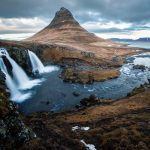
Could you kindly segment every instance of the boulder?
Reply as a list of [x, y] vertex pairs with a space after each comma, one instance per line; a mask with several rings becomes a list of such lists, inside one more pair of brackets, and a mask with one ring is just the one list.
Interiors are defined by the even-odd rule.
[[147, 68], [143, 65], [135, 65], [134, 64], [133, 69], [138, 69], [145, 70]]

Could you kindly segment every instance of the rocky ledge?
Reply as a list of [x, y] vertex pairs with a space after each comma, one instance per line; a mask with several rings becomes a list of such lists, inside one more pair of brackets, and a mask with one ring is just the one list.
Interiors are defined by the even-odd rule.
[[9, 101], [9, 92], [5, 85], [5, 75], [0, 70], [0, 149], [4, 150], [7, 149], [19, 149], [20, 146], [26, 142], [36, 137], [36, 135], [31, 129], [26, 126], [22, 120], [22, 116], [19, 113], [15, 104], [14, 103]]
[[[98, 150], [102, 149], [105, 150], [115, 149], [122, 150], [133, 150], [137, 149], [142, 150], [146, 150], [150, 149], [150, 143], [149, 145], [150, 137], [149, 133], [150, 131], [150, 89], [149, 85], [142, 86], [134, 91], [126, 98], [117, 101], [113, 101], [101, 100], [93, 96], [86, 98], [81, 101], [81, 106], [76, 109], [71, 111], [54, 114], [50, 113], [35, 113], [28, 116], [22, 116], [18, 113], [16, 105], [9, 101], [9, 93], [5, 85], [5, 75], [0, 71], [0, 128], [0, 149], [17, 149], [21, 150], [32, 149], [30, 150], [41, 149], [45, 150], [49, 149], [56, 150], [62, 149], [60, 150], [86, 150], [87, 146], [91, 146]], [[89, 144], [91, 145], [85, 145], [85, 143]]]
[[[30, 149], [41, 149], [45, 150], [49, 149], [56, 150], [86, 150], [88, 145], [84, 145], [86, 143], [98, 150], [102, 149], [105, 150], [136, 150], [150, 150], [150, 133], [150, 89], [149, 85], [140, 87], [132, 92], [127, 98], [121, 99], [117, 101], [110, 101], [98, 99], [93, 96], [81, 100], [81, 106], [77, 106], [75, 110], [71, 110], [67, 112], [57, 113], [59, 114], [41, 113], [35, 113], [28, 116], [24, 116], [19, 113], [15, 104], [9, 101], [9, 92], [5, 85], [5, 76], [0, 70], [0, 149], [17, 149], [21, 150]], [[83, 71], [72, 68], [70, 72], [66, 75], [69, 79], [84, 83], [100, 80], [104, 80], [105, 78], [102, 79], [98, 76], [103, 74], [100, 70], [91, 72], [88, 69]], [[102, 77], [108, 75], [112, 78], [112, 74], [118, 75], [118, 70], [112, 70], [112, 72], [107, 70]], [[93, 55], [84, 55], [86, 57], [93, 57]], [[50, 53], [54, 56], [57, 57], [56, 53]], [[83, 81], [81, 80], [80, 76], [85, 77]], [[77, 96], [79, 93], [73, 93]], [[68, 60], [70, 57], [67, 55]]]

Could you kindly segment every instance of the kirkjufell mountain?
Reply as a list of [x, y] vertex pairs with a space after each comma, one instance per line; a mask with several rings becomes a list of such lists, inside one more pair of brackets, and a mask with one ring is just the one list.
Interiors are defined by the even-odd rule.
[[[149, 50], [137, 47], [133, 48], [123, 44], [100, 38], [84, 29], [68, 9], [62, 8], [56, 13], [54, 18], [48, 26], [33, 36], [23, 41], [14, 41], [0, 40], [0, 150], [34, 150], [38, 149], [47, 150], [112, 150], [150, 150], [150, 57]], [[46, 1], [42, 2], [43, 6]], [[144, 42], [148, 45], [150, 43]]]
[[[100, 59], [105, 62], [108, 61], [110, 62], [114, 56], [115, 55], [119, 56], [121, 55], [125, 55], [133, 52], [132, 50], [117, 43], [97, 37], [95, 34], [89, 32], [80, 25], [78, 21], [74, 18], [71, 12], [67, 9], [63, 7], [58, 11], [57, 11], [54, 18], [49, 25], [39, 32], [33, 36], [25, 40], [25, 42], [37, 43], [44, 44], [56, 44], [60, 46], [58, 47], [64, 46], [62, 47], [67, 47], [67, 49], [73, 49], [79, 51], [77, 52], [86, 53], [92, 53], [91, 56], [95, 55], [95, 58]], [[45, 56], [46, 58], [48, 54], [49, 56], [49, 52], [45, 52]], [[80, 55], [76, 57], [80, 58]], [[65, 51], [62, 52], [65, 53]]]
[[32, 37], [26, 40], [26, 41], [43, 42], [45, 43], [50, 42], [61, 42], [65, 43], [76, 42], [84, 43], [101, 42], [106, 42], [106, 40], [99, 38], [92, 33], [90, 33], [82, 27], [80, 25], [73, 16], [71, 12], [67, 9], [63, 7], [58, 11], [57, 11], [54, 18], [48, 26], [36, 34]]

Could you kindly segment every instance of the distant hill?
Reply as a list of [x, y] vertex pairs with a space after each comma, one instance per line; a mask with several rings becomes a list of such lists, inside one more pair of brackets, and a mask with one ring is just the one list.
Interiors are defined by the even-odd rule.
[[125, 39], [115, 38], [111, 38], [110, 40], [118, 42], [150, 42], [150, 37], [146, 37], [144, 38], [140, 38], [135, 40], [131, 39]]
[[145, 37], [147, 38], [140, 38], [135, 41], [137, 41], [150, 42], [150, 37]]

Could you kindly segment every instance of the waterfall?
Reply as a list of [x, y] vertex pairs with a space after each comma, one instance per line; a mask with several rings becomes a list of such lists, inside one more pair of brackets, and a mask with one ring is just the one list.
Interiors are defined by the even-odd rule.
[[43, 70], [45, 70], [44, 66], [40, 60], [37, 56], [36, 54], [29, 50], [28, 51], [29, 57], [31, 62], [32, 68], [32, 72], [35, 73], [41, 73], [39, 74], [46, 72]]
[[[10, 57], [6, 49], [1, 49], [1, 55], [6, 57], [10, 63], [13, 67], [12, 72], [13, 77], [12, 77], [14, 82], [19, 89], [26, 89], [31, 87], [31, 84], [30, 87], [25, 86], [30, 82], [30, 81], [29, 77], [28, 77], [22, 68]], [[6, 72], [6, 69], [5, 70]]]
[[54, 71], [57, 71], [59, 68], [55, 66], [47, 66], [45, 67], [41, 61], [35, 53], [29, 50], [28, 51], [29, 57], [31, 62], [32, 68], [32, 72], [35, 74], [39, 73], [38, 74], [46, 73]]
[[2, 58], [0, 58], [0, 65], [1, 71], [5, 74], [6, 80], [6, 84], [10, 91], [11, 95], [10, 99], [14, 101], [15, 101], [19, 102], [24, 100], [30, 97], [32, 95], [30, 93], [24, 94], [21, 93], [18, 89], [15, 83], [12, 78], [9, 74], [5, 65]]
[[[11, 98], [10, 99], [17, 102], [21, 102], [30, 97], [31, 97], [32, 94], [26, 91], [24, 91], [22, 90], [30, 89], [35, 86], [40, 84], [45, 79], [39, 79], [33, 80], [29, 79], [29, 78], [22, 68], [12, 59], [5, 48], [0, 48], [0, 69], [2, 70], [6, 77], [6, 82], [7, 86], [9, 89], [11, 94]], [[44, 66], [38, 57], [32, 52], [28, 50], [28, 53], [31, 61], [33, 74], [34, 73], [41, 73], [50, 72], [56, 70], [58, 70], [58, 67], [50, 66], [44, 67]]]
[[18, 85], [19, 88], [23, 88], [24, 84], [29, 82], [30, 81], [28, 77], [21, 67], [8, 55], [7, 54], [7, 58], [10, 62], [13, 67], [13, 70], [12, 70], [14, 82]]
[[[30, 80], [29, 78], [23, 70], [9, 55], [6, 49], [2, 48], [0, 48], [0, 68], [5, 75], [6, 77], [6, 84], [10, 91], [11, 95], [10, 99], [14, 101], [21, 102], [26, 99], [30, 97], [31, 95], [31, 93], [25, 93], [19, 90], [22, 89], [29, 89], [36, 85], [37, 85], [42, 81], [38, 80]], [[6, 57], [9, 62], [12, 66], [12, 75], [10, 75], [8, 69], [10, 69], [11, 68], [7, 68], [6, 64], [4, 62], [2, 57]]]

